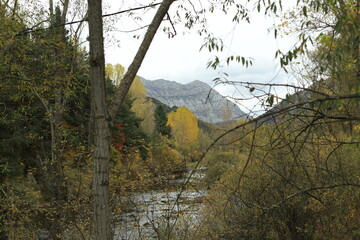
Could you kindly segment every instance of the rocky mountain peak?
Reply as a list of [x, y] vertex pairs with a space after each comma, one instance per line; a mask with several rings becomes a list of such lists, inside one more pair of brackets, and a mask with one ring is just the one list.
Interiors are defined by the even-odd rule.
[[204, 85], [209, 86], [207, 84], [199, 80], [195, 80], [191, 82], [186, 84], [186, 85], [197, 86], [206, 86]]
[[170, 107], [176, 106], [177, 107], [185, 106], [190, 110], [201, 120], [215, 124], [216, 123], [224, 122], [224, 109], [227, 108], [231, 112], [229, 121], [247, 117], [247, 115], [241, 111], [239, 107], [219, 94], [218, 92], [205, 83], [198, 80], [196, 80], [186, 84], [182, 84], [177, 82], [162, 79], [154, 80], [148, 80], [141, 78], [142, 82], [147, 90], [148, 97], [152, 97], [169, 106]]

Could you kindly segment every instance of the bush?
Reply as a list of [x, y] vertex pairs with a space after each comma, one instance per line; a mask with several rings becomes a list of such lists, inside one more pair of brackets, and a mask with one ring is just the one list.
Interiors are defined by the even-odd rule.
[[206, 173], [201, 183], [203, 187], [208, 188], [221, 178], [221, 177], [230, 167], [235, 165], [235, 163], [239, 161], [239, 156], [240, 155], [229, 152], [212, 152], [205, 158], [206, 164]]
[[[265, 144], [268, 139], [263, 136], [255, 143], [258, 147], [252, 152], [249, 162], [239, 161], [235, 167], [225, 170], [217, 169], [220, 165], [213, 165], [214, 170], [209, 171], [211, 179], [222, 171], [220, 180], [215, 182], [211, 188], [203, 218], [202, 229], [199, 233], [198, 239], [293, 239], [360, 239], [360, 210], [360, 190], [358, 181], [360, 169], [359, 161], [360, 151], [356, 145], [343, 145], [339, 147], [334, 143], [323, 144], [324, 131], [322, 129], [320, 137], [313, 135], [312, 143], [298, 142], [289, 147], [289, 142], [283, 139], [275, 138], [277, 142], [275, 149], [270, 143]], [[338, 134], [338, 141], [344, 141], [348, 136]]]

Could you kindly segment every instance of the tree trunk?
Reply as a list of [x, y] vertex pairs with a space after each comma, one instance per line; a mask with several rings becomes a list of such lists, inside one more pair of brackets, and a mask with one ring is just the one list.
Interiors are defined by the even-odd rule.
[[49, 7], [50, 17], [50, 21], [53, 22], [54, 16], [54, 7], [53, 0], [49, 0]]
[[123, 78], [120, 83], [119, 89], [116, 94], [113, 101], [110, 106], [109, 111], [111, 119], [113, 119], [118, 111], [119, 107], [123, 102], [138, 71], [148, 50], [159, 27], [174, 0], [163, 0], [157, 12], [148, 28], [143, 40], [128, 70]]
[[148, 29], [141, 45], [133, 61], [121, 82], [120, 87], [109, 110], [110, 114], [109, 116], [106, 105], [105, 78], [104, 46], [103, 41], [102, 8], [102, 0], [88, 0], [88, 13], [89, 31], [90, 53], [90, 75], [92, 87], [92, 113], [93, 119], [89, 120], [94, 122], [94, 134], [93, 138], [94, 142], [94, 175], [93, 186], [94, 208], [94, 231], [95, 239], [100, 240], [112, 240], [111, 219], [109, 201], [109, 172], [110, 140], [111, 138], [109, 117], [114, 118], [120, 106], [123, 102], [136, 75], [155, 35], [163, 19], [174, 0], [164, 0], [161, 4]]
[[93, 113], [94, 129], [94, 151], [93, 155], [94, 165], [93, 190], [94, 231], [95, 239], [100, 240], [108, 240], [112, 239], [111, 223], [111, 219], [109, 201], [109, 167], [110, 145], [110, 129], [106, 103], [105, 80], [105, 72], [104, 49], [103, 36], [102, 13], [102, 0], [88, 0], [89, 31], [90, 53], [90, 74], [92, 89], [91, 101]]

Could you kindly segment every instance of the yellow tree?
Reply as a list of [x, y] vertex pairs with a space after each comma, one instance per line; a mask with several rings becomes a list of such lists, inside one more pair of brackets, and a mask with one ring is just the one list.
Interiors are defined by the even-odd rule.
[[115, 85], [119, 85], [121, 80], [123, 77], [125, 73], [125, 68], [120, 64], [115, 64], [115, 65], [108, 63], [107, 65], [106, 63], [105, 70], [106, 78], [110, 78], [114, 83]]
[[155, 123], [154, 110], [155, 107], [151, 99], [146, 98], [146, 90], [139, 77], [137, 76], [136, 76], [130, 88], [130, 93], [134, 101], [132, 105], [132, 109], [131, 110], [135, 112], [136, 116], [142, 119], [141, 126], [141, 127], [144, 131], [146, 134], [151, 135], [154, 131], [155, 127]]
[[142, 83], [140, 78], [137, 76], [136, 76], [131, 86], [129, 91], [130, 91], [131, 96], [136, 99], [145, 99], [146, 97], [146, 89]]
[[175, 112], [171, 112], [168, 117], [168, 125], [171, 126], [172, 132], [173, 135], [178, 145], [192, 145], [197, 143], [199, 131], [198, 125], [198, 121], [195, 115], [189, 110], [185, 107], [179, 107]]
[[[155, 122], [154, 111], [155, 107], [152, 101], [146, 97], [146, 89], [142, 83], [140, 78], [137, 75], [134, 79], [129, 91], [130, 96], [133, 100], [131, 111], [135, 112], [136, 116], [142, 119], [141, 126], [145, 133], [150, 135], [154, 132], [155, 126]], [[105, 67], [106, 77], [112, 80], [114, 84], [118, 86], [125, 73], [125, 68], [120, 64], [115, 64], [115, 65], [108, 63]]]

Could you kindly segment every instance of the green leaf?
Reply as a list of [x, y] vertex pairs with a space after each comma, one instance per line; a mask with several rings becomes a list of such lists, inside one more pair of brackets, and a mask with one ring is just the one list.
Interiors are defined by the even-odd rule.
[[307, 16], [307, 9], [305, 5], [303, 8], [303, 13], [306, 18]]
[[269, 106], [272, 107], [274, 102], [274, 95], [270, 95], [270, 96], [267, 100]]

